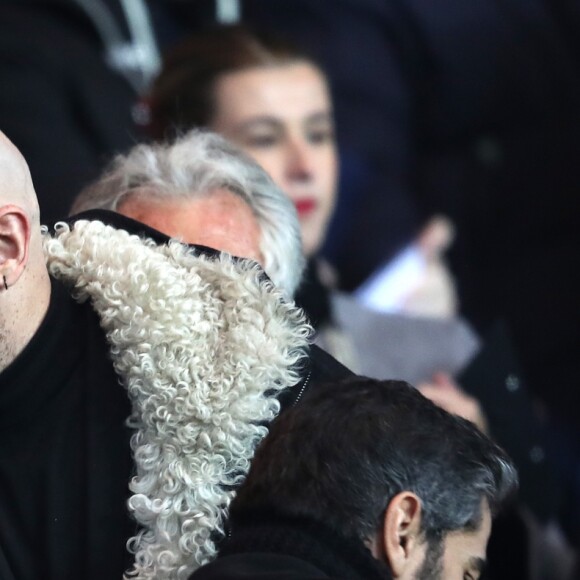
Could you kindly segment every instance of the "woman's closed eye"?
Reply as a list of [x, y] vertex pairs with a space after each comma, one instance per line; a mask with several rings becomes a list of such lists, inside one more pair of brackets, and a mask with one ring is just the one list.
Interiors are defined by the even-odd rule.
[[324, 128], [312, 130], [308, 130], [307, 136], [308, 142], [314, 145], [321, 144], [333, 143], [335, 139], [334, 129], [329, 127], [328, 128]]
[[245, 146], [255, 148], [266, 148], [274, 146], [279, 142], [279, 136], [274, 133], [258, 133], [254, 134], [246, 135], [244, 139]]

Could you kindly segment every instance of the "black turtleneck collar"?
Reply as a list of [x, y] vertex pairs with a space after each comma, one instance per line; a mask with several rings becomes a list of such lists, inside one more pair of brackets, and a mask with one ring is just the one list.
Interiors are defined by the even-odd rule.
[[232, 518], [230, 536], [220, 548], [219, 557], [248, 553], [271, 553], [294, 557], [307, 562], [319, 569], [332, 578], [347, 578], [351, 580], [391, 580], [391, 576], [386, 565], [373, 558], [370, 552], [358, 538], [347, 539], [338, 534], [325, 525], [307, 518], [291, 518], [264, 511], [256, 512], [235, 513]]

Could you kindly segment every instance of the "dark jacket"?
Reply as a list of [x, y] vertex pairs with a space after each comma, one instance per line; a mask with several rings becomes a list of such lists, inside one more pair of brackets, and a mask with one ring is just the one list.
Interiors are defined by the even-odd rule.
[[313, 580], [322, 578], [357, 580], [390, 580], [391, 576], [386, 566], [373, 559], [368, 549], [357, 539], [344, 539], [325, 526], [313, 521], [253, 513], [248, 513], [241, 519], [234, 520], [231, 536], [223, 546], [217, 559], [193, 574], [190, 580], [230, 580], [243, 579], [270, 580]]
[[110, 349], [96, 314], [88, 302], [79, 305], [71, 296], [68, 288], [53, 279], [50, 306], [43, 322], [30, 343], [14, 362], [0, 374], [0, 579], [5, 580], [54, 580], [75, 577], [91, 580], [119, 578], [131, 563], [131, 556], [125, 548], [126, 540], [136, 533], [136, 525], [127, 512], [128, 482], [134, 470], [129, 443], [131, 432], [124, 423], [131, 412], [131, 405], [110, 360]]

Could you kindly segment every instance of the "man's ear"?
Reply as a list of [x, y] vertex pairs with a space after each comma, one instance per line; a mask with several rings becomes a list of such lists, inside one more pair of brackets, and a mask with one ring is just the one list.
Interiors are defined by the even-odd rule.
[[411, 492], [406, 491], [400, 493], [393, 498], [385, 511], [383, 533], [382, 537], [384, 552], [392, 574], [394, 578], [411, 578], [422, 563], [425, 553], [425, 546], [421, 532], [421, 524], [422, 512], [421, 501], [417, 495]]
[[0, 208], [0, 288], [4, 285], [4, 277], [8, 288], [17, 282], [25, 268], [28, 260], [30, 236], [31, 234], [31, 222], [25, 210], [15, 205], [5, 205]]

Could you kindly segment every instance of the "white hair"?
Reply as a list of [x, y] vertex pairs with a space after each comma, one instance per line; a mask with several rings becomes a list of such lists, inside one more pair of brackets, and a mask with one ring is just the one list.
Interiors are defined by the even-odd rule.
[[241, 197], [251, 209], [259, 224], [261, 232], [260, 247], [264, 260], [264, 269], [275, 284], [289, 297], [293, 295], [301, 279], [305, 261], [302, 250], [300, 227], [295, 207], [282, 190], [277, 187], [265, 171], [244, 153], [223, 138], [209, 131], [193, 130], [171, 142], [158, 144], [141, 144], [136, 146], [126, 155], [117, 156], [101, 178], [81, 192], [74, 203], [71, 212], [76, 213], [91, 209], [108, 209], [117, 212], [121, 203], [137, 192], [145, 198], [166, 199], [194, 199], [210, 195], [218, 189], [224, 188]]
[[184, 579], [215, 555], [214, 534], [223, 534], [224, 515], [236, 486], [247, 473], [256, 446], [268, 430], [262, 425], [274, 418], [280, 408], [275, 393], [300, 381], [299, 368], [311, 331], [301, 310], [284, 300], [280, 291], [265, 277], [257, 264], [247, 260], [236, 261], [224, 254], [214, 259], [195, 254], [192, 248], [174, 241], [162, 246], [97, 221], [78, 221], [72, 227], [57, 223], [55, 237], [45, 236], [44, 245], [50, 274], [71, 286], [77, 301], [91, 300], [109, 342], [114, 366], [128, 392], [133, 411], [128, 423], [135, 430], [131, 442], [137, 474], [130, 482], [129, 510], [142, 528], [128, 543], [129, 550], [135, 553], [135, 564], [128, 576], [155, 580]]

